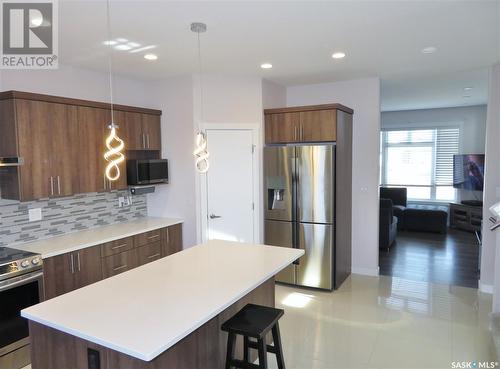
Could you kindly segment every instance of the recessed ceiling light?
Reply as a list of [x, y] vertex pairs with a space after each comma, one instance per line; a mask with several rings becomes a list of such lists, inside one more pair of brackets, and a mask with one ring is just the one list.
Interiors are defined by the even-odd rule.
[[474, 87], [464, 87], [464, 91], [471, 91], [473, 88]]
[[347, 55], [343, 52], [336, 52], [332, 54], [332, 58], [335, 59], [341, 59], [345, 57]]
[[118, 42], [123, 43], [128, 42], [128, 39], [124, 38], [116, 38], [115, 40]]
[[119, 50], [124, 51], [132, 49], [129, 45], [125, 44], [119, 44], [113, 47], [117, 50]]
[[158, 58], [158, 56], [154, 54], [145, 54], [144, 57], [146, 60], [157, 60]]
[[116, 45], [117, 43], [117, 41], [113, 40], [107, 40], [109, 41], [105, 41], [104, 40], [103, 45], [108, 45], [106, 46], [112, 45]]
[[271, 69], [273, 67], [271, 63], [263, 63], [262, 65], [261, 63], [261, 68], [264, 69]]
[[430, 47], [426, 47], [421, 50], [422, 53], [427, 54], [431, 54], [437, 51], [437, 48], [433, 46], [428, 46]]

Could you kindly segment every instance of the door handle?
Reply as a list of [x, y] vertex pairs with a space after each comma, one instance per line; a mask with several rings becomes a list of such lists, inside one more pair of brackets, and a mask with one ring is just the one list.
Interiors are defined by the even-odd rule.
[[53, 197], [54, 193], [54, 183], [53, 176], [50, 177], [51, 194]]
[[209, 219], [215, 219], [220, 218], [223, 216], [219, 216], [212, 213], [209, 217], [211, 218]]

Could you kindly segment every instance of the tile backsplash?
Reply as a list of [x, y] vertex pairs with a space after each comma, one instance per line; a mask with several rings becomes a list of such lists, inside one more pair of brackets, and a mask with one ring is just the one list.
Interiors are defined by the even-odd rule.
[[[124, 207], [118, 207], [118, 197], [130, 195], [128, 191], [112, 191], [114, 192], [92, 193], [80, 194], [69, 197], [50, 199], [44, 199], [22, 203], [0, 199], [0, 246], [8, 246], [37, 240], [110, 224], [133, 220], [147, 215], [147, 208], [146, 195], [132, 196], [132, 204]], [[35, 208], [42, 208], [42, 221], [29, 222], [28, 210]]]

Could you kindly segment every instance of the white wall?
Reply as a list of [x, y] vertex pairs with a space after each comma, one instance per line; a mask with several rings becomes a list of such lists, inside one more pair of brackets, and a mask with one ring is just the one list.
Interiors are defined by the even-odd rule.
[[[90, 100], [94, 101], [109, 102], [110, 98], [109, 91], [109, 74], [60, 65], [58, 70], [0, 70], [0, 86], [2, 91], [9, 90], [15, 90]], [[143, 107], [156, 108], [151, 102], [154, 96], [150, 88], [150, 83], [125, 77], [116, 74], [113, 79], [114, 98], [114, 102], [119, 104], [140, 106]]]
[[193, 81], [191, 76], [182, 76], [157, 82], [153, 88], [156, 106], [162, 110], [162, 157], [169, 159], [169, 185], [156, 186], [156, 193], [148, 195], [148, 214], [152, 216], [171, 217], [184, 218], [183, 231], [184, 248], [196, 244], [196, 209], [195, 186], [195, 171], [193, 155], [194, 139], [193, 108]]
[[287, 90], [286, 87], [265, 79], [262, 79], [262, 95], [263, 107], [264, 109], [277, 108], [285, 107], [287, 102], [286, 99]]
[[485, 188], [484, 193], [483, 221], [481, 267], [481, 275], [479, 283], [480, 288], [484, 291], [491, 290], [494, 283], [494, 298], [493, 311], [500, 314], [500, 253], [496, 252], [497, 244], [495, 234], [500, 232], [498, 229], [495, 233], [489, 230], [489, 223], [488, 218], [491, 216], [488, 210], [489, 207], [500, 200], [500, 168], [499, 164], [500, 152], [500, 107], [499, 103], [500, 99], [500, 63], [491, 68], [490, 73], [490, 81], [487, 113], [486, 136]]
[[341, 82], [289, 87], [287, 91], [287, 105], [291, 106], [330, 103], [340, 103], [354, 109], [353, 126], [353, 193], [352, 268], [354, 273], [378, 275], [378, 229], [379, 207], [378, 198], [379, 176], [379, 146], [380, 124], [380, 81], [377, 77]]
[[[405, 128], [403, 127], [415, 128], [433, 126], [460, 125], [461, 131], [460, 153], [484, 153], [485, 148], [486, 126], [486, 119], [487, 109], [485, 104], [479, 106], [475, 106], [444, 108], [413, 110], [404, 111], [382, 112], [381, 117], [381, 129], [394, 128]], [[478, 191], [476, 192], [460, 190], [458, 194], [458, 201], [468, 199], [475, 199], [481, 197], [482, 193]]]

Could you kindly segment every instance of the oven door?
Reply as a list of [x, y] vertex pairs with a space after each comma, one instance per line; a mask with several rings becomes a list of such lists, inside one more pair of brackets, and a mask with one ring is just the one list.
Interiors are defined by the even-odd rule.
[[29, 344], [29, 332], [28, 321], [20, 315], [21, 310], [30, 306], [37, 304], [43, 300], [43, 275], [42, 271], [36, 271], [4, 280], [0, 282], [0, 357]]

